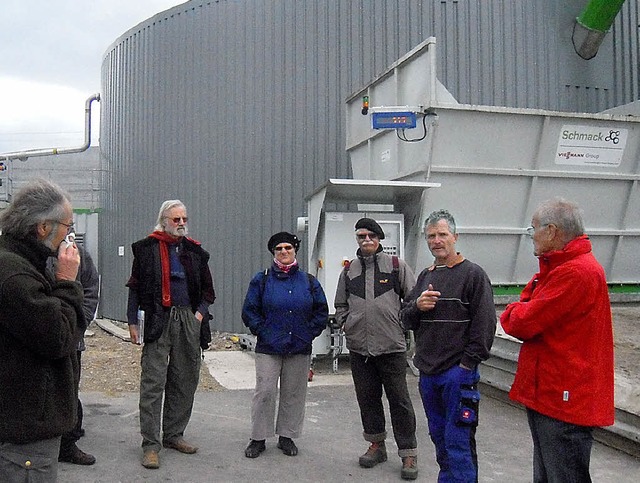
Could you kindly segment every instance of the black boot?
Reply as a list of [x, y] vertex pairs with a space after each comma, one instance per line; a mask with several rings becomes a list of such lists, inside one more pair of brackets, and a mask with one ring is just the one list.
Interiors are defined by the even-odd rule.
[[78, 465], [92, 465], [96, 462], [96, 458], [92, 455], [84, 452], [78, 448], [75, 443], [59, 453], [58, 462], [66, 462]]
[[245, 456], [249, 458], [257, 458], [266, 449], [265, 444], [265, 440], [251, 440], [250, 444], [249, 444], [245, 450]]
[[291, 438], [280, 436], [277, 446], [286, 455], [290, 456], [294, 456], [298, 454], [298, 449], [297, 447]]

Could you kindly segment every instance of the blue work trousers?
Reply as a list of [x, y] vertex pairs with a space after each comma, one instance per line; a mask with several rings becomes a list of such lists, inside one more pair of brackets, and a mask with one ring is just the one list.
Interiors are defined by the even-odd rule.
[[436, 375], [421, 374], [419, 388], [428, 423], [430, 435], [436, 449], [436, 459], [440, 468], [438, 483], [462, 482], [467, 483], [477, 482], [478, 468], [475, 436], [478, 417], [479, 393], [477, 387], [479, 376], [478, 369], [468, 370], [455, 365], [446, 371]]

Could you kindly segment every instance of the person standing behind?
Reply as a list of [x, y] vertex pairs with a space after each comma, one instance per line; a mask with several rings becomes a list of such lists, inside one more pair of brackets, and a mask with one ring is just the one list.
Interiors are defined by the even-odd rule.
[[337, 322], [344, 329], [356, 395], [360, 409], [364, 440], [371, 443], [366, 453], [359, 458], [360, 466], [370, 468], [387, 460], [385, 419], [382, 397], [383, 388], [388, 400], [392, 425], [402, 463], [401, 478], [406, 479], [416, 479], [418, 474], [417, 457], [416, 420], [406, 381], [406, 340], [399, 316], [403, 296], [411, 290], [415, 282], [414, 274], [404, 261], [384, 253], [380, 242], [385, 236], [383, 230], [374, 219], [362, 218], [355, 224], [358, 264], [354, 261], [346, 265], [339, 278], [334, 302]]
[[[209, 307], [216, 299], [211, 275], [208, 265], [209, 253], [202, 248], [199, 242], [187, 237], [187, 209], [180, 200], [167, 200], [161, 205], [154, 232], [131, 245], [134, 257], [131, 275], [127, 284], [129, 291], [127, 315], [132, 343], [144, 343], [141, 359], [140, 399], [139, 404], [143, 454], [142, 466], [152, 469], [159, 468], [159, 452], [162, 446], [188, 454], [196, 453], [198, 448], [184, 440], [183, 435], [190, 418], [199, 377], [201, 359], [200, 338], [201, 323], [209, 323]], [[137, 314], [140, 308], [144, 313], [144, 331], [140, 330]]]
[[[84, 341], [84, 334], [88, 326], [94, 318], [98, 304], [99, 292], [99, 276], [92, 258], [84, 248], [78, 245], [78, 250], [80, 257], [80, 264], [76, 280], [83, 286], [83, 317], [78, 326], [78, 338], [77, 355], [78, 371], [76, 383], [76, 391], [78, 391], [81, 375], [81, 353], [86, 349]], [[71, 463], [79, 465], [93, 465], [96, 460], [94, 456], [79, 449], [76, 443], [85, 432], [82, 428], [83, 420], [83, 406], [78, 397], [77, 406], [77, 423], [72, 430], [62, 435], [58, 461]], [[54, 275], [57, 262], [55, 257], [49, 257], [47, 264], [48, 272]]]
[[604, 270], [593, 255], [590, 240], [585, 234], [581, 212], [577, 205], [560, 197], [539, 204], [532, 218], [532, 226], [526, 231], [533, 239], [534, 254], [539, 260], [539, 270], [524, 288], [519, 301], [508, 305], [501, 317], [501, 324], [506, 333], [523, 341], [520, 351], [515, 379], [509, 397], [525, 406], [533, 442], [533, 482], [582, 483], [591, 481], [589, 469], [593, 427], [613, 425], [614, 421], [614, 353], [612, 321], [609, 296]]
[[[37, 180], [27, 184], [15, 195], [11, 204], [0, 215], [0, 342], [0, 481], [56, 482], [57, 478], [59, 446], [62, 434], [72, 429], [76, 420], [77, 394], [75, 382], [77, 371], [77, 326], [82, 323], [82, 288], [76, 279], [80, 259], [75, 244], [63, 241], [73, 226], [73, 215], [69, 195], [54, 184], [44, 180]], [[53, 281], [46, 273], [47, 258], [57, 253], [58, 261]]]
[[[275, 434], [279, 435], [278, 446], [286, 456], [296, 456], [299, 450], [292, 439], [300, 436], [303, 426], [309, 369], [313, 340], [326, 328], [328, 319], [328, 308], [324, 291], [316, 278], [300, 270], [295, 257], [301, 241], [292, 233], [281, 232], [273, 235], [269, 240], [267, 246], [274, 258], [271, 268], [257, 273], [251, 281], [244, 302], [242, 316], [244, 323], [257, 338], [255, 350], [256, 385], [252, 403], [251, 419], [252, 423], [251, 440], [245, 451], [245, 457], [256, 458], [266, 449], [265, 440]], [[277, 420], [274, 427], [278, 381], [280, 388]]]
[[435, 259], [434, 264], [421, 272], [414, 288], [407, 298], [402, 310], [402, 319], [407, 329], [413, 329], [416, 340], [414, 363], [420, 371], [419, 387], [431, 437], [436, 449], [436, 459], [440, 468], [438, 482], [473, 482], [478, 480], [478, 469], [475, 434], [478, 421], [478, 405], [480, 397], [477, 385], [479, 381], [479, 363], [489, 357], [497, 323], [491, 283], [483, 269], [458, 253], [455, 247], [458, 237], [454, 218], [447, 210], [431, 212], [425, 222], [425, 233], [428, 247]]

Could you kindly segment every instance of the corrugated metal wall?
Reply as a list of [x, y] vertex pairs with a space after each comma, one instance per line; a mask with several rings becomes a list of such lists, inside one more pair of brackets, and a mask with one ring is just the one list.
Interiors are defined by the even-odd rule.
[[[192, 1], [162, 13], [138, 25], [115, 41], [104, 56], [101, 110], [101, 148], [106, 190], [100, 224], [103, 283], [102, 316], [125, 319], [126, 287], [131, 261], [130, 244], [151, 231], [162, 200], [180, 197], [188, 206], [191, 232], [212, 254], [211, 264], [219, 297], [214, 312], [218, 330], [243, 331], [240, 314], [245, 288], [253, 273], [270, 263], [265, 241], [274, 231], [294, 230], [296, 217], [305, 213], [304, 197], [330, 177], [349, 177], [350, 169], [345, 151], [344, 101], [349, 94], [365, 84], [411, 48], [429, 36], [437, 36], [439, 78], [461, 103], [571, 110], [597, 111], [637, 98], [637, 30], [630, 32], [638, 16], [637, 1], [629, 1], [597, 58], [588, 63], [577, 58], [571, 45], [572, 22], [587, 2], [574, 0], [506, 1], [408, 0], [223, 1]], [[620, 52], [620, 43], [628, 44], [634, 56]]]

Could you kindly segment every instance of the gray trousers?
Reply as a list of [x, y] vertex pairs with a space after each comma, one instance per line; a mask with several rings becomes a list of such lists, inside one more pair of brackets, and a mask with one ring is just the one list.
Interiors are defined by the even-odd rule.
[[[264, 440], [277, 434], [284, 437], [297, 438], [301, 435], [304, 419], [308, 377], [310, 366], [310, 355], [305, 354], [285, 356], [255, 353], [256, 385], [252, 403], [251, 419], [252, 423], [251, 440]], [[278, 380], [280, 388], [277, 419], [274, 432], [274, 422], [278, 392]]]
[[58, 457], [61, 437], [38, 441], [26, 444], [0, 443], [0, 481], [4, 483], [53, 483], [57, 481], [58, 465]]
[[[144, 343], [141, 360], [141, 374], [139, 407], [140, 415], [140, 425], [143, 449], [160, 451], [163, 441], [174, 441], [182, 436], [191, 416], [195, 393], [198, 384], [201, 360], [201, 352], [199, 344], [200, 323], [188, 307], [172, 307], [169, 320], [160, 338], [152, 343]], [[161, 420], [163, 434], [161, 439]]]

